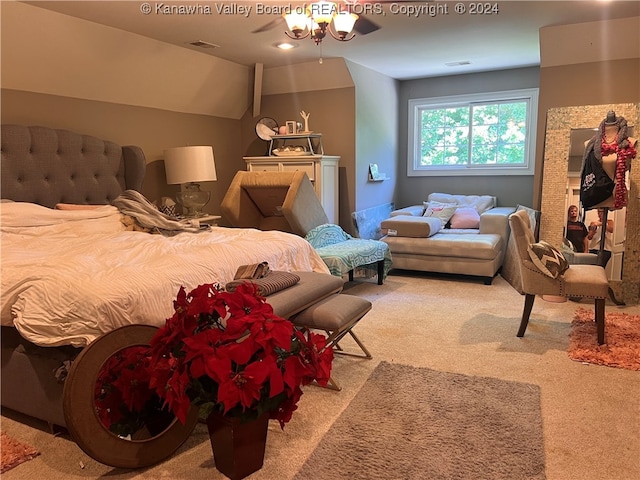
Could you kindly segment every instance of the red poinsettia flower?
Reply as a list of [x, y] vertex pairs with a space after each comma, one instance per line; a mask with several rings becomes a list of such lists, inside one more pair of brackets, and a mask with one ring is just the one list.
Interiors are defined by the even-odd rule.
[[324, 386], [329, 381], [333, 351], [326, 347], [326, 337], [295, 327], [291, 322], [275, 315], [271, 306], [259, 295], [255, 284], [247, 282], [232, 292], [221, 291], [217, 285], [209, 284], [201, 285], [189, 292], [181, 287], [174, 302], [174, 313], [152, 339], [150, 349], [130, 352], [120, 363], [106, 364], [102, 376], [103, 387], [96, 391], [96, 398], [103, 398], [97, 409], [106, 426], [122, 420], [121, 405], [134, 412], [142, 408], [150, 395], [157, 395], [161, 401], [184, 424], [191, 406], [210, 403], [215, 409], [229, 416], [257, 416], [267, 411], [283, 427], [290, 419], [302, 394], [301, 386], [314, 381]]

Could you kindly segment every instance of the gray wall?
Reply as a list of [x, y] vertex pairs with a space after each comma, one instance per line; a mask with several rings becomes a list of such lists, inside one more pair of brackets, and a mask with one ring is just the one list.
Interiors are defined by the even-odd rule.
[[211, 191], [211, 201], [202, 209], [208, 213], [219, 214], [219, 205], [236, 171], [245, 167], [242, 159], [240, 121], [204, 115], [175, 112], [152, 108], [6, 89], [1, 89], [0, 114], [2, 124], [35, 125], [68, 130], [112, 141], [121, 145], [137, 145], [143, 149], [148, 163], [142, 193], [152, 202], [164, 196], [174, 197], [180, 187], [166, 184], [163, 156], [166, 148], [188, 145], [213, 145], [218, 180], [214, 182], [203, 182], [203, 189]]
[[[355, 170], [349, 173], [355, 186], [355, 210], [361, 210], [394, 201], [398, 155], [398, 133], [397, 129], [398, 113], [398, 81], [352, 62], [347, 62], [355, 87], [355, 137], [356, 155]], [[367, 179], [370, 163], [378, 164], [380, 173], [385, 173], [390, 179], [382, 182], [372, 182]]]
[[455, 194], [490, 194], [497, 197], [499, 206], [533, 205], [533, 195], [534, 175], [520, 175], [502, 176], [408, 177], [406, 173], [408, 126], [408, 102], [412, 99], [519, 89], [539, 87], [539, 70], [537, 66], [527, 68], [413, 80], [400, 82], [399, 95], [399, 112], [398, 125], [399, 151], [397, 167], [396, 203], [398, 207], [422, 203], [431, 192], [441, 192]]

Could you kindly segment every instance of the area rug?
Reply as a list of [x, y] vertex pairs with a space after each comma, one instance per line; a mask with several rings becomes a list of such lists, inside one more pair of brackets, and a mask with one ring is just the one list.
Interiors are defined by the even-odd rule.
[[632, 315], [621, 312], [609, 312], [605, 314], [605, 345], [597, 345], [596, 325], [593, 311], [583, 308], [578, 308], [572, 322], [568, 354], [571, 359], [582, 362], [632, 370], [640, 370], [640, 315]]
[[17, 440], [2, 432], [0, 432], [0, 473], [3, 473], [25, 462], [34, 458], [39, 455], [39, 452], [32, 447]]
[[515, 480], [546, 478], [539, 386], [485, 377], [471, 376], [403, 365], [381, 362], [372, 373], [362, 388], [330, 428], [294, 479], [334, 480], [341, 477], [353, 480], [399, 479], [406, 480], [452, 479], [461, 480], [470, 479]]

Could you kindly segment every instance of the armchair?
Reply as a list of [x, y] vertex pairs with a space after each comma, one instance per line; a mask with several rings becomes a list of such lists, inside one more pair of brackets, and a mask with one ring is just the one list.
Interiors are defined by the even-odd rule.
[[523, 211], [518, 211], [509, 216], [512, 236], [515, 240], [517, 257], [517, 263], [521, 278], [520, 293], [525, 295], [525, 302], [521, 321], [517, 336], [522, 338], [526, 330], [536, 295], [544, 295], [561, 296], [575, 298], [588, 298], [594, 300], [595, 319], [597, 327], [597, 338], [598, 344], [605, 344], [605, 300], [608, 295], [608, 282], [604, 269], [597, 265], [573, 264], [563, 273], [553, 278], [542, 272], [531, 259], [528, 252], [529, 246], [536, 242], [530, 224], [528, 215]]

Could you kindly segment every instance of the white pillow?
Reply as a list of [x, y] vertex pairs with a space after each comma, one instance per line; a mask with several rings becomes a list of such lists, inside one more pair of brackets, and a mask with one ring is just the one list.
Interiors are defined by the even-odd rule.
[[425, 211], [423, 214], [424, 217], [435, 217], [440, 219], [442, 223], [442, 227], [444, 227], [454, 214], [458, 206], [454, 204], [449, 204], [438, 202], [432, 201], [430, 202], [425, 202]]

